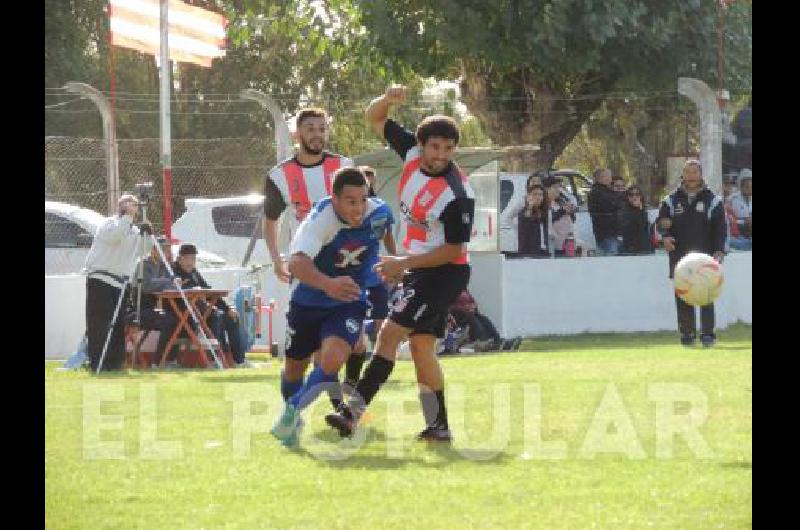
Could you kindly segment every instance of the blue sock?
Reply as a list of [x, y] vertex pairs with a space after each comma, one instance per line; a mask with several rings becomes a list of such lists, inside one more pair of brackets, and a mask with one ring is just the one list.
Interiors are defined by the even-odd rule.
[[325, 383], [332, 383], [338, 381], [338, 373], [327, 375], [320, 366], [315, 366], [303, 386], [286, 402], [298, 409], [303, 409], [316, 399], [323, 387], [321, 386]]
[[291, 382], [286, 379], [284, 374], [285, 373], [281, 372], [281, 377], [280, 381], [281, 387], [281, 391], [284, 401], [287, 402], [291, 396], [292, 396], [303, 386], [303, 380], [302, 376], [298, 381]]

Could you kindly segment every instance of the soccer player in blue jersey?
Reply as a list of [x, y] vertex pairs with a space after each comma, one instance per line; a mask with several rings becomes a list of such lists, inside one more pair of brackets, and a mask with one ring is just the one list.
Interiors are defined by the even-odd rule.
[[[365, 323], [365, 330], [347, 361], [343, 386], [347, 387], [351, 395], [360, 377], [362, 366], [371, 355], [367, 350], [368, 341], [375, 342], [377, 333], [389, 312], [389, 289], [374, 270], [374, 266], [381, 262], [376, 254], [370, 270], [371, 276], [367, 282], [368, 311], [367, 318], [372, 320], [372, 326], [373, 332], [368, 332]], [[390, 210], [382, 240], [387, 254], [391, 256], [397, 256], [396, 243], [392, 231], [394, 220]], [[369, 197], [377, 197], [375, 190], [375, 183], [376, 179], [375, 170], [369, 166], [359, 166], [366, 176], [369, 186]], [[340, 395], [333, 395], [331, 400], [335, 410], [340, 406]]]
[[390, 215], [389, 207], [381, 199], [368, 197], [367, 181], [363, 172], [356, 168], [341, 168], [333, 175], [332, 196], [321, 200], [301, 224], [291, 243], [289, 269], [294, 279], [287, 320], [287, 359], [306, 360], [317, 350], [321, 351], [320, 360], [301, 387], [287, 400], [283, 413], [273, 426], [271, 433], [286, 446], [297, 446], [301, 424], [301, 411], [311, 403], [325, 387], [338, 386], [338, 372], [349, 356], [360, 335], [367, 307], [365, 287]]

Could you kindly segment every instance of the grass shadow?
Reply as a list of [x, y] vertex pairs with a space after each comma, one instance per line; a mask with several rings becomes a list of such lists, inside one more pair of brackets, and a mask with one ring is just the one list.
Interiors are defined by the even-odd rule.
[[199, 379], [203, 381], [215, 383], [242, 382], [270, 382], [279, 379], [279, 374], [242, 374], [240, 375], [236, 375], [219, 377], [201, 376]]
[[731, 461], [727, 462], [724, 462], [718, 465], [725, 468], [740, 469], [752, 469], [752, 462], [742, 461]]
[[[382, 431], [371, 429], [365, 433], [363, 438], [356, 438], [351, 446], [339, 446], [339, 444], [346, 443], [333, 431], [325, 429], [311, 433], [317, 440], [336, 445], [340, 447], [340, 452], [332, 457], [328, 457], [309, 451], [302, 446], [295, 451], [299, 455], [314, 459], [335, 468], [376, 469], [397, 469], [411, 464], [434, 468], [442, 468], [464, 460], [477, 465], [502, 465], [514, 457], [501, 451], [487, 451], [478, 449], [460, 448], [444, 443], [405, 440], [399, 457], [386, 452], [379, 454], [369, 454], [362, 451], [369, 444], [387, 442], [387, 437]], [[411, 447], [412, 444], [418, 444], [425, 449], [423, 453], [418, 452], [418, 447]]]

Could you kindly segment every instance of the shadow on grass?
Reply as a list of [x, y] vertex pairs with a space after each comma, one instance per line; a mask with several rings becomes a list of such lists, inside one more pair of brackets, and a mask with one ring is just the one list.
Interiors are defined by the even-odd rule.
[[202, 376], [198, 379], [205, 381], [215, 383], [244, 382], [270, 382], [279, 379], [279, 374], [242, 374], [240, 375], [235, 375], [215, 377]]
[[[384, 432], [372, 429], [367, 432], [363, 441], [359, 440], [345, 449], [340, 444], [346, 443], [335, 433], [329, 430], [320, 430], [312, 434], [317, 440], [337, 446], [338, 452], [333, 454], [320, 451], [310, 452], [302, 446], [294, 451], [298, 455], [315, 460], [335, 468], [378, 469], [396, 469], [410, 465], [416, 465], [433, 468], [446, 467], [456, 462], [469, 461], [474, 464], [502, 465], [514, 458], [501, 451], [490, 451], [452, 446], [446, 443], [403, 440], [403, 447], [399, 448], [400, 456], [389, 454], [388, 449], [380, 454], [368, 454], [363, 451], [369, 444], [387, 442]], [[426, 449], [421, 455], [415, 444]]]
[[752, 462], [740, 461], [732, 461], [728, 462], [724, 462], [718, 465], [725, 468], [740, 469], [752, 469]]

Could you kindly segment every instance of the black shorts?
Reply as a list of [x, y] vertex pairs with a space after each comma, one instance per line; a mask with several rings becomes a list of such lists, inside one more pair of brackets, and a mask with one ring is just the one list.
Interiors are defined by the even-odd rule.
[[375, 320], [383, 320], [388, 316], [389, 310], [389, 294], [388, 290], [384, 284], [382, 283], [367, 289], [368, 293], [367, 294], [369, 305], [368, 318]]
[[447, 316], [449, 308], [468, 284], [470, 276], [470, 265], [445, 264], [434, 268], [412, 270], [407, 273], [397, 291], [393, 294], [389, 319], [399, 325], [411, 329], [411, 334], [431, 334], [440, 338], [444, 337]]

